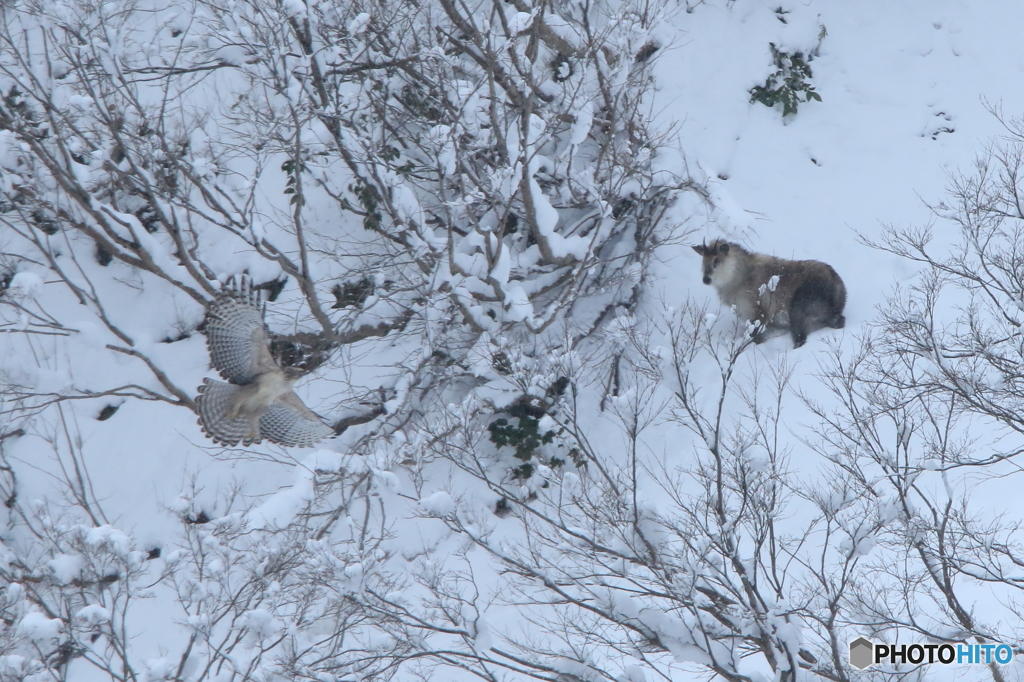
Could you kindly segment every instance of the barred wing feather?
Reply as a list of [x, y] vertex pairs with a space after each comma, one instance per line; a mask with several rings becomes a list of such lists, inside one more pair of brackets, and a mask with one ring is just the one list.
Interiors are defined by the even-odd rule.
[[260, 306], [259, 293], [252, 290], [246, 277], [239, 286], [232, 281], [230, 288], [226, 288], [209, 307], [206, 329], [207, 342], [212, 364], [223, 378], [233, 383], [242, 385], [252, 383], [259, 375], [279, 369], [269, 351], [267, 335]]
[[259, 421], [261, 434], [270, 441], [286, 446], [308, 447], [333, 434], [333, 429], [323, 423], [319, 416], [303, 404], [301, 400], [295, 393], [290, 391], [280, 397], [270, 405]]

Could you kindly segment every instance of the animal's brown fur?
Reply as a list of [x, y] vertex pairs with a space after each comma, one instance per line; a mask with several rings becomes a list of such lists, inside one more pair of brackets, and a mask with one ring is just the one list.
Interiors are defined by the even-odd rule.
[[845, 322], [843, 311], [846, 300], [845, 285], [833, 268], [825, 263], [813, 260], [794, 261], [750, 252], [737, 244], [718, 239], [709, 244], [696, 245], [691, 247], [703, 257], [703, 282], [715, 288], [723, 304], [733, 307], [739, 317], [756, 323], [758, 327], [753, 333], [754, 342], [762, 343], [771, 330], [789, 330], [796, 348], [802, 346], [810, 332], [826, 327], [843, 329]]

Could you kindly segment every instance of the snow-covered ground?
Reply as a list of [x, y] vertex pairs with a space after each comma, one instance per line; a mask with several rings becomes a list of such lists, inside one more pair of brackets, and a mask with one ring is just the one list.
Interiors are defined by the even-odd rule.
[[[432, 647], [410, 621], [462, 622], [466, 634], [453, 636], [468, 651], [504, 650], [505, 634], [532, 641], [538, 651], [569, 651], [543, 627], [559, 569], [589, 553], [581, 537], [606, 537], [587, 527], [557, 546], [528, 547], [526, 527], [541, 520], [494, 514], [496, 504], [517, 482], [497, 491], [474, 475], [465, 453], [443, 457], [428, 434], [378, 420], [355, 426], [314, 450], [216, 447], [204, 437], [191, 410], [164, 402], [109, 396], [61, 402], [31, 417], [8, 411], [0, 431], [24, 428], [27, 434], [3, 440], [3, 455], [17, 477], [16, 494], [43, 538], [63, 537], [59, 544], [37, 544], [12, 511], [5, 537], [32, 561], [22, 587], [7, 586], [9, 656], [0, 661], [0, 679], [51, 679], [22, 659], [29, 641], [44, 658], [64, 635], [54, 618], [77, 619], [83, 632], [114, 620], [126, 628], [135, 671], [105, 671], [72, 656], [64, 680], [248, 679], [182, 660], [196, 632], [214, 631], [205, 604], [248, 599], [246, 606], [214, 613], [243, 623], [226, 659], [243, 671], [274, 638], [296, 634], [284, 620], [283, 578], [252, 578], [290, 552], [294, 536], [275, 532], [309, 509], [337, 509], [331, 532], [347, 553], [303, 539], [306, 564], [291, 570], [323, 588], [310, 602], [340, 606], [380, 575], [376, 605], [408, 610], [388, 635], [358, 633], [368, 652], [402, 650], [400, 632], [426, 651]], [[793, 369], [777, 435], [794, 483], [820, 484], [827, 461], [811, 447], [821, 428], [797, 394], [835, 406], [819, 377], [833, 353], [849, 359], [897, 284], [913, 284], [920, 266], [865, 245], [858, 237], [878, 238], [884, 226], [935, 225], [937, 244], [956, 241], [949, 222], [936, 221], [928, 205], [942, 201], [951, 171], [971, 172], [975, 158], [1006, 131], [993, 109], [1013, 118], [1024, 112], [1023, 4], [996, 0], [843, 1], [709, 0], [688, 10], [683, 2], [651, 34], [664, 47], [653, 64], [654, 86], [647, 101], [656, 127], [673, 133], [653, 163], [661, 169], [706, 181], [708, 200], [687, 194], [668, 213], [694, 234], [658, 249], [638, 307], [587, 343], [596, 357], [609, 358], [645, 333], [667, 362], [670, 342], [666, 321], [690, 300], [713, 311], [720, 334], [730, 315], [700, 281], [700, 260], [688, 244], [723, 236], [761, 253], [831, 263], [847, 285], [846, 329], [815, 332], [804, 347], [793, 351], [788, 335], [748, 349], [736, 368], [739, 386], [767, 366]], [[609, 468], [639, 466], [633, 503], [645, 535], [670, 555], [681, 541], [662, 520], [674, 512], [671, 476], [679, 476], [678, 495], [699, 497], [699, 485], [675, 468], [692, 469], [708, 445], [671, 418], [675, 379], [632, 386], [609, 401], [607, 367], [589, 364], [577, 376], [576, 420]], [[38, 336], [24, 344], [11, 324], [0, 339], [2, 378], [44, 392], [134, 383], [161, 390], [139, 359], [104, 349], [115, 340], [39, 262], [18, 265], [25, 274], [6, 295], [32, 301], [78, 331], [69, 338]], [[502, 668], [484, 664], [496, 680], [526, 679], [525, 668], [546, 680], [702, 680], [714, 669], [706, 651], [692, 642], [694, 624], [650, 604], [634, 603], [610, 590], [602, 612], [661, 636], [658, 644], [623, 644], [617, 649], [581, 641], [575, 654], [594, 663], [554, 665], [542, 656]], [[211, 374], [203, 334], [164, 344], [160, 339], [200, 324], [204, 309], [178, 290], [158, 295], [127, 275], [106, 283], [111, 315], [174, 383], [190, 390]], [[296, 389], [308, 406], [329, 418], [408, 366], [420, 351], [417, 340], [370, 337], [331, 361]], [[111, 616], [128, 598], [97, 605], [83, 595], [72, 613], [46, 613], [22, 600], [38, 578], [68, 587], [92, 574], [80, 562], [90, 549], [109, 553], [111, 564], [138, 571], [131, 588], [145, 595], [121, 621]], [[822, 100], [802, 103], [795, 117], [750, 101], [749, 90], [773, 72], [769, 42], [786, 51], [814, 52], [812, 84]], [[815, 642], [807, 622], [787, 623], [782, 615], [810, 592], [783, 579], [765, 617], [782, 642]], [[542, 469], [521, 489], [523, 502], [557, 489], [568, 498], [598, 472], [566, 466], [567, 473]], [[1011, 481], [985, 482], [982, 511], [1020, 521]], [[987, 587], [964, 585], [968, 610], [1020, 634], [1019, 623], [987, 602]], [[394, 679], [477, 679], [457, 666], [437, 667], [410, 657]], [[796, 537], [815, 511], [789, 487], [778, 532]], [[707, 381], [702, 408], [714, 402], [718, 370], [704, 354], [690, 368], [696, 382]], [[533, 588], [512, 587], [508, 558], [525, 556], [554, 562], [522, 573]], [[451, 400], [447, 436], [474, 449], [460, 416], [467, 408]], [[740, 661], [735, 668], [757, 680], [772, 677], [771, 667], [759, 655]], [[633, 408], [650, 413], [642, 437], [632, 442], [622, 424]], [[319, 680], [383, 679], [392, 669], [359, 677], [354, 668], [319, 673]], [[311, 204], [309, 221], [324, 226], [337, 219], [336, 206]], [[333, 621], [326, 615], [297, 640], [311, 648]], [[857, 557], [871, 556], [876, 537], [849, 535]], [[59, 517], [76, 500], [88, 499], [103, 514], [89, 520], [81, 510]], [[942, 481], [963, 497], [976, 479], [958, 473]], [[422, 587], [430, 576], [464, 600], [444, 600]], [[295, 323], [267, 304], [273, 331], [293, 331]], [[234, 274], [227, 241], [215, 260], [219, 275]], [[748, 407], [734, 397], [726, 406], [725, 418], [743, 420]], [[206, 558], [184, 578], [166, 578], [197, 554]], [[302, 298], [291, 283], [277, 305], [286, 311]], [[749, 447], [751, 470], [765, 470], [769, 456]], [[1018, 663], [1000, 667], [1005, 680], [1024, 679], [1024, 668]], [[319, 505], [318, 490], [330, 479], [337, 500]], [[967, 680], [988, 679], [987, 668], [958, 668]], [[628, 542], [609, 531], [607, 542], [625, 556]], [[263, 675], [269, 660], [251, 666], [251, 679], [281, 679]], [[18, 240], [0, 231], [0, 250], [10, 252]], [[119, 407], [108, 420], [95, 419], [107, 404]], [[827, 547], [818, 527], [805, 540]], [[367, 526], [381, 535], [378, 545], [366, 541]], [[883, 550], [899, 565], [900, 546]], [[567, 352], [560, 366], [573, 366], [577, 356]], [[477, 424], [476, 445], [490, 446]], [[921, 484], [940, 487], [937, 472]], [[256, 262], [245, 253], [237, 270]], [[400, 384], [392, 407], [406, 399]], [[928, 678], [948, 673], [925, 667]]]

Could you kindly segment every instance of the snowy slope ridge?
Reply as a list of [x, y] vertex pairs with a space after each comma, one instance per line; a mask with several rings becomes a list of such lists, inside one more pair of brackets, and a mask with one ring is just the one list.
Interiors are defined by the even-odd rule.
[[[991, 1], [769, 3], [757, 0], [458, 3], [344, 2], [15, 1], [4, 6], [0, 53], [0, 489], [6, 514], [0, 547], [0, 680], [546, 680], [550, 682], [893, 677], [1021, 680], [1021, 663], [953, 666], [884, 662], [862, 671], [849, 664], [847, 644], [861, 635], [890, 644], [1021, 643], [1022, 541], [1015, 495], [1024, 423], [1024, 251], [1022, 78], [1024, 6]], [[212, 374], [202, 331], [206, 306], [230, 277], [245, 273], [262, 288], [275, 361], [310, 372], [295, 390], [340, 433], [312, 449], [215, 447], [194, 423], [195, 387]], [[752, 345], [747, 322], [720, 306], [689, 244], [723, 236], [764, 254], [829, 262], [848, 285], [847, 329], [817, 331], [796, 351], [787, 336]], [[806, 58], [816, 99], [789, 116], [750, 97], [777, 68], [770, 47]]]

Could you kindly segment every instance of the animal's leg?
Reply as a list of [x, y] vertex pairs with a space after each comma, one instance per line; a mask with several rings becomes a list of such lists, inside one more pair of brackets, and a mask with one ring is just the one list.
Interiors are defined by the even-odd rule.
[[753, 311], [753, 316], [751, 320], [752, 328], [749, 333], [752, 340], [757, 344], [764, 343], [768, 338], [768, 332], [770, 327], [767, 312], [762, 303], [762, 301], [758, 300]]
[[804, 311], [794, 310], [790, 312], [790, 327], [791, 335], [793, 340], [794, 348], [798, 348], [805, 344], [810, 328], [810, 321], [807, 317]]
[[815, 314], [816, 302], [809, 292], [802, 287], [796, 291], [790, 303], [790, 333], [793, 337], [793, 347], [798, 348], [807, 342], [807, 335], [819, 328], [820, 321], [817, 325], [813, 324], [821, 319]]
[[795, 349], [801, 347], [806, 341], [808, 334], [828, 324], [831, 320], [828, 312], [827, 304], [822, 298], [820, 288], [812, 282], [808, 282], [799, 287], [794, 293], [789, 303], [789, 325]]
[[768, 332], [768, 327], [760, 314], [751, 322], [750, 337], [756, 344], [762, 344], [768, 339], [767, 330]]
[[245, 440], [251, 443], [259, 443], [262, 439], [259, 420], [261, 413], [256, 413], [258, 414], [251, 415], [249, 419], [249, 427], [248, 434]]

